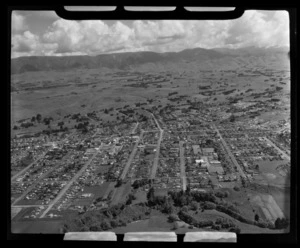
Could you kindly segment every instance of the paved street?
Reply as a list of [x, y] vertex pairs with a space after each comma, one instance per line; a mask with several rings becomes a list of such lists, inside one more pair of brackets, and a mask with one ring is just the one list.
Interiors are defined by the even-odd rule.
[[154, 160], [151, 172], [150, 178], [153, 179], [155, 178], [156, 173], [158, 165], [160, 149], [161, 142], [163, 138], [163, 134], [164, 130], [162, 129], [161, 128], [158, 122], [152, 113], [151, 114], [155, 121], [157, 126], [160, 131], [160, 134], [156, 149]]
[[280, 153], [281, 153], [284, 158], [290, 160], [290, 156], [283, 151], [270, 140], [266, 137], [263, 137], [267, 143], [271, 145]]
[[215, 125], [213, 125], [213, 126], [218, 134], [222, 143], [225, 148], [227, 152], [227, 153], [231, 159], [234, 164], [237, 168], [239, 172], [242, 177], [246, 178], [246, 176], [243, 170], [240, 166], [232, 153], [227, 144], [221, 135], [219, 131]]
[[[15, 180], [17, 178], [22, 174], [26, 172], [27, 170], [31, 168], [32, 165], [36, 163], [41, 159], [42, 159], [47, 152], [51, 149], [51, 147], [48, 149], [34, 161], [25, 168], [11, 177], [11, 181]], [[73, 133], [69, 134], [66, 138], [61, 141], [58, 142], [58, 144], [65, 142], [68, 138], [72, 137], [75, 133], [76, 132], [71, 132]]]
[[13, 176], [11, 177], [11, 181], [13, 181], [19, 177], [21, 175], [31, 168], [32, 166], [44, 157], [47, 152], [48, 151], [46, 151], [30, 164], [25, 168], [17, 173]]
[[182, 141], [179, 142], [180, 152], [180, 175], [182, 183], [183, 189], [185, 192], [187, 185], [186, 174], [185, 169], [185, 165], [184, 148], [183, 146], [184, 142]]
[[[39, 182], [45, 178], [52, 172], [57, 168], [62, 165], [63, 161], [59, 163], [58, 163], [52, 168], [48, 171], [43, 174], [42, 175], [38, 180], [37, 180], [29, 187], [23, 192], [21, 196], [20, 196], [16, 199], [15, 200], [12, 204], [13, 207], [18, 201], [19, 201], [23, 199], [30, 191], [34, 189]], [[64, 160], [65, 160], [71, 155], [71, 151], [70, 153], [69, 151], [63, 159]]]
[[120, 177], [120, 179], [124, 179], [128, 171], [136, 153], [138, 145], [143, 136], [143, 131], [142, 131], [138, 139], [135, 144], [133, 149], [126, 164]]
[[138, 121], [135, 126], [131, 132], [131, 134], [134, 134], [139, 124]]
[[[93, 159], [94, 159], [98, 152], [99, 151], [97, 151], [77, 173], [69, 182], [60, 192], [55, 199], [51, 202], [46, 210], [41, 214], [40, 218], [43, 218], [51, 209], [60, 199], [67, 191], [73, 183], [74, 182], [79, 178], [89, 165]], [[100, 150], [102, 146], [102, 144], [101, 143]]]

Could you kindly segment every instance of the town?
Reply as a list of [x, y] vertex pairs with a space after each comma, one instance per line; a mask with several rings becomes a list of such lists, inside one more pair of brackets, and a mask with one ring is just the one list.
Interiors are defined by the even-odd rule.
[[[277, 163], [275, 171], [285, 179], [290, 173], [290, 139], [287, 133], [281, 130], [287, 129], [288, 122], [258, 123], [256, 119], [242, 119], [241, 116], [249, 115], [261, 107], [272, 108], [277, 103], [269, 102], [264, 105], [260, 102], [244, 104], [241, 101], [233, 106], [240, 120], [235, 120], [232, 114], [228, 115], [226, 111], [229, 107], [216, 103], [206, 103], [199, 101], [191, 101], [181, 97], [181, 104], [161, 106], [126, 106], [117, 110], [123, 116], [111, 124], [99, 121], [100, 112], [95, 111], [86, 115], [76, 114], [64, 116], [62, 121], [58, 122], [59, 129], [15, 136], [11, 144], [11, 202], [13, 220], [60, 219], [70, 212], [84, 213], [90, 211], [105, 209], [132, 199], [137, 203], [145, 201], [150, 189], [159, 192], [184, 192], [188, 190], [198, 192], [210, 192], [214, 190], [235, 189], [248, 186], [255, 182], [269, 184], [262, 172], [271, 164]], [[275, 223], [276, 219], [285, 217], [281, 210], [276, 212], [261, 205], [265, 220]], [[73, 128], [64, 128], [64, 123], [70, 119], [76, 120], [77, 125]], [[42, 122], [42, 117], [31, 118], [32, 122]], [[103, 110], [107, 112], [114, 110]]]

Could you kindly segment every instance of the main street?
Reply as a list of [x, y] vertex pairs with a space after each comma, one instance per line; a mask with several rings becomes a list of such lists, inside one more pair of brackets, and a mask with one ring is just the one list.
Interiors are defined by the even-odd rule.
[[[51, 209], [60, 199], [67, 191], [73, 183], [74, 182], [79, 178], [89, 165], [91, 162], [95, 157], [98, 154], [99, 150], [98, 149], [93, 155], [85, 164], [76, 174], [64, 187], [59, 193], [55, 199], [49, 204], [47, 209], [41, 214], [40, 218], [43, 218]], [[97, 135], [99, 131], [98, 129], [92, 136], [93, 137]], [[102, 148], [103, 144], [101, 143], [100, 149]]]
[[213, 126], [218, 134], [223, 145], [232, 161], [237, 168], [240, 174], [243, 178], [246, 178], [246, 176], [243, 170], [240, 166], [232, 153], [227, 144], [221, 135], [217, 127], [213, 124], [212, 126]]
[[184, 149], [183, 144], [185, 143], [182, 141], [179, 142], [180, 152], [180, 173], [181, 171], [180, 175], [182, 183], [183, 189], [185, 192], [186, 190], [187, 184], [185, 168], [185, 164]]
[[137, 150], [138, 145], [143, 136], [144, 131], [141, 131], [141, 133], [135, 144], [133, 149], [126, 164], [120, 177], [120, 178], [122, 181], [125, 177], [132, 162], [132, 160], [133, 160]]
[[[45, 155], [51, 148], [51, 147], [48, 149], [43, 153], [35, 160], [25, 168], [17, 173], [13, 176], [11, 177], [11, 181], [13, 181], [17, 178], [22, 174], [26, 172], [29, 169], [36, 163], [45, 156]], [[66, 137], [66, 138], [61, 141], [57, 142], [59, 144], [65, 142], [68, 138], [72, 137], [75, 133], [76, 132], [73, 132]]]
[[[55, 199], [51, 202], [46, 210], [41, 214], [40, 218], [43, 218], [51, 209], [61, 198], [67, 191], [70, 187], [82, 174], [90, 164], [93, 159], [95, 158], [99, 151], [96, 151], [93, 155], [85, 164], [76, 174], [67, 184], [59, 193]], [[102, 148], [102, 144], [101, 143], [100, 149]]]
[[163, 138], [163, 134], [164, 130], [162, 129], [161, 128], [158, 122], [153, 114], [151, 112], [151, 114], [155, 121], [157, 126], [160, 131], [160, 134], [156, 149], [154, 160], [151, 173], [150, 175], [150, 179], [154, 179], [155, 177], [158, 165], [160, 149], [161, 142]]
[[35, 188], [35, 186], [45, 178], [52, 172], [60, 166], [62, 166], [62, 163], [69, 158], [72, 153], [70, 152], [69, 152], [63, 157], [63, 161], [62, 161], [58, 163], [52, 168], [48, 171], [43, 174], [30, 186], [23, 192], [21, 196], [20, 195], [17, 199], [16, 198], [12, 204], [13, 207], [18, 201], [19, 201], [23, 199], [29, 192]]

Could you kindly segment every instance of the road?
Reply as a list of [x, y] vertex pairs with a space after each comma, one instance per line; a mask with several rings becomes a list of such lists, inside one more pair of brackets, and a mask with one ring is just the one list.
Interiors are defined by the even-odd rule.
[[243, 170], [238, 163], [231, 151], [227, 144], [221, 135], [219, 131], [215, 125], [213, 125], [213, 126], [218, 134], [223, 145], [232, 161], [237, 168], [240, 174], [243, 178], [247, 178]]
[[13, 176], [11, 177], [11, 181], [13, 181], [17, 178], [22, 174], [26, 172], [29, 169], [36, 163], [43, 158], [48, 151], [48, 150], [45, 152], [30, 164], [25, 168], [17, 173]]
[[187, 184], [185, 168], [185, 164], [184, 149], [183, 144], [185, 143], [182, 141], [179, 142], [180, 152], [180, 175], [182, 183], [183, 189], [185, 192], [186, 190]]
[[[13, 176], [11, 177], [11, 181], [15, 180], [17, 178], [22, 174], [26, 172], [30, 167], [44, 157], [44, 156], [51, 148], [51, 147], [48, 149], [40, 156], [34, 161], [25, 168]], [[75, 132], [73, 132], [66, 137], [66, 138], [61, 141], [57, 142], [59, 143], [61, 143], [65, 142], [65, 140], [69, 138], [75, 134]]]
[[132, 160], [133, 160], [137, 150], [138, 145], [143, 136], [144, 131], [141, 131], [141, 133], [138, 139], [135, 144], [133, 149], [126, 164], [120, 177], [120, 178], [122, 181], [125, 177], [132, 162]]
[[[37, 180], [22, 193], [22, 195], [17, 198], [12, 204], [12, 206], [16, 204], [16, 203], [24, 198], [30, 191], [34, 189], [35, 186], [45, 178], [52, 172], [57, 168], [63, 164], [61, 163], [57, 163], [55, 166], [48, 171], [43, 174], [42, 175], [38, 180]], [[67, 152], [69, 153], [62, 159], [64, 160], [68, 158], [71, 154], [71, 152]]]
[[134, 134], [139, 124], [138, 121], [135, 126], [131, 132], [131, 134]]
[[[43, 218], [51, 209], [61, 198], [67, 191], [73, 183], [74, 182], [78, 179], [90, 164], [91, 162], [95, 157], [98, 153], [100, 151], [96, 151], [94, 154], [86, 163], [76, 174], [60, 192], [55, 199], [51, 202], [46, 210], [41, 214], [40, 218]], [[101, 143], [100, 149], [102, 148], [102, 144]]]
[[49, 205], [18, 205], [16, 206], [10, 206], [13, 208], [19, 208], [34, 207], [46, 207]]
[[155, 178], [156, 173], [158, 165], [160, 149], [161, 142], [163, 138], [163, 134], [164, 130], [162, 129], [161, 128], [158, 122], [153, 114], [151, 112], [151, 114], [155, 121], [157, 126], [160, 131], [160, 134], [156, 149], [156, 151], [153, 164], [151, 173], [150, 178], [153, 179]]
[[290, 160], [290, 156], [283, 151], [278, 147], [270, 140], [266, 137], [263, 137], [267, 143], [273, 146], [278, 152], [282, 154], [283, 157], [289, 160]]

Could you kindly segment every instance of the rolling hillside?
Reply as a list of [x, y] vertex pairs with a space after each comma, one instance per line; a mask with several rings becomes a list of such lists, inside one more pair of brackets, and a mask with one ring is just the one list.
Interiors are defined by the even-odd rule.
[[267, 56], [286, 55], [289, 49], [285, 48], [271, 48], [265, 49], [259, 48], [249, 47], [235, 50], [231, 49], [205, 49], [199, 48], [191, 49], [187, 49], [177, 53], [173, 52], [164, 53], [146, 52], [122, 53], [108, 54], [104, 54], [96, 56], [70, 56], [60, 57], [52, 56], [36, 57], [38, 56], [16, 58], [11, 60], [11, 73], [14, 74], [33, 71], [40, 71], [67, 70], [76, 68], [95, 69], [99, 68], [126, 69], [145, 64], [153, 63], [164, 64], [183, 62], [196, 62], [201, 63], [209, 61], [213, 61], [220, 62], [220, 59], [225, 59], [225, 61], [232, 61], [233, 57], [255, 56]]

